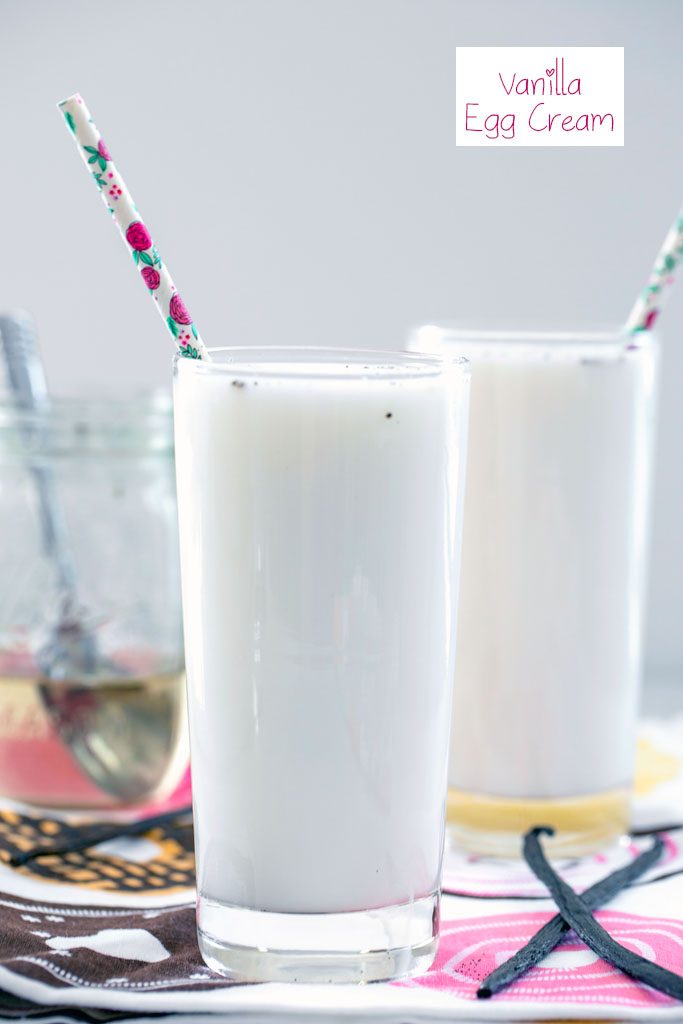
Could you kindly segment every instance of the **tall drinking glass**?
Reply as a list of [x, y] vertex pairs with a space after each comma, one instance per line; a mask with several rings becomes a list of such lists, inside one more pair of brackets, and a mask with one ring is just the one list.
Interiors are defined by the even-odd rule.
[[402, 353], [275, 349], [214, 349], [212, 362], [175, 359], [175, 418], [182, 575], [196, 835], [199, 943], [207, 964], [232, 978], [243, 980], [374, 981], [423, 969], [433, 960], [437, 939], [462, 492], [469, 373], [465, 361]]
[[657, 350], [651, 334], [544, 334], [455, 330], [430, 326], [417, 331], [411, 347], [466, 355], [472, 365], [471, 425], [464, 521], [462, 576], [449, 774], [449, 831], [459, 843], [484, 854], [519, 855], [521, 833], [536, 823], [556, 827], [555, 850], [575, 854], [607, 844], [627, 828], [633, 771], [641, 662], [641, 642]]

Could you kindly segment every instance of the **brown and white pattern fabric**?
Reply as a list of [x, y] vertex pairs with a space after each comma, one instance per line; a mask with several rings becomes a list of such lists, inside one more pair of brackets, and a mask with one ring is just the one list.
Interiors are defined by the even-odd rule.
[[51, 986], [58, 1002], [58, 991], [78, 987], [83, 989], [136, 992], [169, 991], [174, 989], [199, 990], [227, 984], [205, 968], [197, 950], [194, 905], [164, 908], [115, 909], [92, 906], [73, 907], [25, 900], [2, 893], [0, 899], [2, 926], [0, 933], [0, 963], [3, 974], [9, 970], [16, 978]]

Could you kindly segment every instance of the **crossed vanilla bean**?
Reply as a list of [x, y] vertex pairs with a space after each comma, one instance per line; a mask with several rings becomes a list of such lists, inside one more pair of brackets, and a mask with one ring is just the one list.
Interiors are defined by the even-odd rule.
[[[559, 943], [570, 927], [561, 913], [551, 919], [512, 957], [503, 963], [484, 979], [477, 992], [478, 998], [488, 998], [520, 978], [524, 973], [544, 959]], [[588, 908], [594, 909], [611, 900], [620, 891], [631, 884], [658, 861], [664, 850], [664, 842], [657, 835], [652, 845], [626, 866], [616, 870], [587, 889], [581, 897]]]
[[[560, 878], [547, 860], [539, 840], [540, 835], [554, 835], [554, 829], [547, 827], [535, 827], [524, 836], [524, 854], [526, 862], [539, 880], [546, 886], [557, 905], [564, 920], [597, 956], [636, 980], [673, 998], [683, 1001], [683, 977], [672, 972], [634, 953], [616, 941], [593, 917], [589, 903]], [[483, 987], [490, 991], [489, 979], [485, 980]]]

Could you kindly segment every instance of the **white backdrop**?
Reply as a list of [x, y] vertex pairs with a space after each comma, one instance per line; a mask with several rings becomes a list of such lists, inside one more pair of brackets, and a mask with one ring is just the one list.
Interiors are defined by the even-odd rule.
[[[208, 344], [262, 343], [397, 346], [414, 323], [437, 318], [571, 326], [616, 324], [625, 316], [683, 195], [681, 126], [683, 4], [676, 0], [135, 0], [0, 0], [0, 211], [0, 307], [25, 305], [38, 319], [51, 383], [56, 392], [73, 393], [90, 386], [124, 389], [169, 382], [170, 343], [55, 109], [55, 102], [76, 90], [83, 93]], [[627, 142], [623, 149], [457, 149], [455, 145], [455, 45], [625, 45]], [[683, 669], [682, 595], [683, 472], [679, 451], [683, 429], [683, 281], [661, 321], [664, 363], [647, 660], [653, 673]]]

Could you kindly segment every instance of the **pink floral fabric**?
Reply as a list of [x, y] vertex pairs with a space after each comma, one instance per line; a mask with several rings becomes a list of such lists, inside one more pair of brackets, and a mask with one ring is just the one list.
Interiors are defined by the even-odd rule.
[[[562, 1003], [611, 1005], [616, 1008], [633, 1007], [645, 1010], [677, 1005], [676, 1001], [631, 979], [599, 959], [570, 931], [567, 937], [550, 956], [503, 992], [491, 998], [490, 1005], [500, 1002]], [[552, 911], [523, 912], [443, 922], [438, 954], [432, 969], [418, 978], [396, 984], [411, 987], [416, 986], [447, 992], [460, 999], [475, 1000], [477, 987], [487, 975], [516, 952], [553, 916]], [[683, 923], [674, 919], [650, 918], [607, 910], [596, 913], [597, 919], [620, 943], [666, 968], [679, 973], [683, 967]]]

